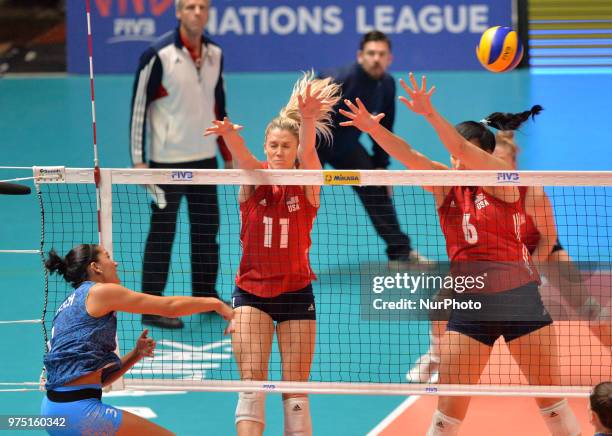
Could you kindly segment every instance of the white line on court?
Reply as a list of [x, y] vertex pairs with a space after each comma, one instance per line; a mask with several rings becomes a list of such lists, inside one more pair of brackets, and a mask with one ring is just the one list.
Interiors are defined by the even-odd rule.
[[414, 404], [421, 396], [410, 396], [404, 401], [386, 417], [369, 432], [366, 436], [377, 436], [391, 423], [399, 416], [408, 408]]
[[116, 408], [126, 411], [143, 418], [148, 419], [152, 419], [157, 418], [157, 414], [149, 407], [120, 406], [116, 406]]
[[[377, 436], [390, 424], [407, 409], [413, 405], [421, 396], [410, 396], [395, 409], [365, 436]], [[439, 374], [435, 372], [430, 378], [428, 382], [430, 384], [438, 382]]]

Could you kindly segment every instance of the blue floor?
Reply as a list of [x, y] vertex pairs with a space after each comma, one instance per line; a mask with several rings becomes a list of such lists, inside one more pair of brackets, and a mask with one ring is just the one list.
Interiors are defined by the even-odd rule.
[[[531, 75], [522, 71], [498, 75], [486, 73], [432, 73], [427, 80], [438, 88], [433, 101], [451, 123], [469, 119], [478, 120], [495, 111], [518, 112], [538, 103], [546, 109], [535, 123], [529, 123], [516, 138], [524, 152], [519, 161], [522, 169], [563, 170], [612, 170], [612, 134], [609, 128], [610, 75]], [[346, 189], [340, 211], [324, 203], [313, 238], [313, 264], [321, 279], [316, 286], [319, 315], [319, 342], [312, 380], [401, 382], [401, 376], [427, 346], [427, 325], [416, 323], [372, 323], [359, 319], [359, 291], [350, 287], [350, 273], [360, 261], [384, 260], [384, 252], [350, 190]], [[36, 78], [7, 78], [0, 80], [1, 166], [63, 165], [69, 167], [91, 167], [93, 162], [91, 120], [88, 79], [84, 77]], [[150, 407], [158, 416], [155, 421], [182, 435], [231, 434], [236, 394], [191, 393], [182, 395], [108, 398], [112, 405]], [[262, 158], [263, 131], [268, 120], [275, 116], [288, 97], [296, 74], [227, 74], [228, 111], [233, 121], [245, 125], [244, 136], [251, 149]], [[101, 76], [96, 79], [98, 135], [101, 167], [128, 167], [128, 127], [132, 77], [125, 76]], [[320, 395], [311, 397], [315, 434], [365, 434], [404, 398]], [[0, 320], [40, 318], [43, 302], [43, 279], [40, 259], [35, 255], [0, 254], [0, 287], [4, 292], [4, 304], [0, 305]], [[44, 343], [39, 325], [0, 325], [0, 345], [12, 358], [0, 358], [0, 382], [35, 381], [40, 373]], [[40, 214], [36, 196], [23, 197], [0, 197], [0, 249], [36, 249], [40, 242]], [[424, 194], [406, 189], [394, 198], [406, 230], [412, 237], [417, 248], [432, 258], [444, 259], [431, 200]], [[401, 106], [397, 109], [396, 132], [433, 159], [448, 162], [448, 156], [430, 126]], [[207, 318], [191, 317], [185, 331], [172, 334], [153, 332], [158, 339], [205, 343], [220, 339], [215, 322]], [[0, 393], [0, 413], [31, 414], [38, 412], [42, 393]], [[218, 288], [228, 298], [237, 261], [233, 253], [235, 230], [222, 230], [222, 274]], [[268, 434], [279, 434], [283, 424], [279, 397], [275, 395], [268, 398]], [[123, 250], [122, 274], [127, 286], [138, 288], [138, 257], [130, 258]], [[229, 358], [207, 373], [214, 379], [236, 373]], [[137, 318], [127, 315], [120, 318], [129, 342], [140, 327]], [[31, 175], [26, 171], [0, 170], [0, 180]], [[235, 206], [232, 191], [222, 198], [225, 212]], [[227, 212], [226, 228], [236, 229], [235, 213]], [[351, 225], [328, 221], [344, 215]], [[278, 377], [278, 358], [271, 366], [273, 379]], [[141, 244], [141, 235], [134, 235], [134, 244]], [[176, 292], [189, 294], [188, 285]], [[330, 244], [338, 253], [325, 252]], [[187, 283], [178, 277], [174, 285]], [[391, 169], [401, 169], [396, 161]], [[347, 294], [337, 290], [353, 289]]]

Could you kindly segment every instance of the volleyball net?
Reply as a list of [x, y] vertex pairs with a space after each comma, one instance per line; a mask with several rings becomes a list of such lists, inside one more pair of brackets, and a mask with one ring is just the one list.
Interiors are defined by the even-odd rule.
[[[119, 264], [119, 276], [126, 287], [142, 292], [144, 274], [164, 289], [164, 295], [191, 295], [200, 288], [201, 275], [194, 270], [194, 252], [216, 249], [197, 247], [198, 229], [213, 221], [219, 202], [218, 273], [214, 287], [222, 298], [230, 301], [242, 253], [238, 193], [240, 185], [275, 185], [322, 186], [319, 209], [311, 235], [310, 263], [318, 278], [313, 284], [316, 303], [316, 342], [309, 382], [283, 382], [281, 356], [275, 341], [269, 362], [267, 381], [241, 381], [229, 338], [222, 334], [226, 322], [214, 314], [201, 314], [182, 318], [186, 325], [181, 330], [148, 329], [157, 342], [156, 357], [142, 360], [122, 379], [127, 388], [226, 391], [249, 390], [325, 393], [487, 395], [586, 395], [593, 384], [611, 378], [610, 333], [612, 198], [612, 172], [369, 171], [163, 170], [101, 169], [100, 173], [100, 226], [103, 244]], [[449, 309], [468, 303], [479, 282], [474, 276], [460, 280], [450, 272], [446, 246], [433, 196], [420, 186], [543, 186], [553, 208], [558, 237], [569, 258], [536, 266], [542, 277], [540, 292], [546, 308], [555, 321], [555, 338], [541, 339], [551, 355], [559, 355], [560, 385], [547, 387], [527, 380], [503, 343], [496, 345], [479, 381], [471, 384], [410, 384], [405, 377], [419, 357], [430, 352], [432, 322], [448, 320]], [[64, 254], [80, 243], [98, 243], [98, 215], [93, 169], [34, 167], [42, 215], [42, 250]], [[172, 211], [162, 186], [172, 186], [173, 192], [185, 193], [175, 215], [169, 212], [167, 226], [155, 238], [173, 244], [167, 279], [161, 266], [148, 262], [152, 271], [143, 271], [145, 247], [151, 228], [152, 209]], [[417, 260], [388, 255], [389, 245], [379, 236], [356, 191], [375, 205], [373, 215], [387, 224], [377, 226], [392, 245], [395, 235], [388, 213], [381, 195], [390, 195], [403, 233], [410, 237], [410, 245], [424, 257]], [[54, 313], [72, 290], [60, 277], [46, 277], [44, 325], [49, 332]], [[143, 328], [140, 315], [118, 313], [119, 350], [122, 355], [132, 349]], [[263, 252], [273, 244], [282, 244], [290, 222], [266, 225], [261, 261], [272, 262]], [[504, 322], [533, 322], [530, 304], [517, 300]], [[197, 196], [201, 204], [187, 204], [186, 197], [203, 185], [216, 185], [217, 196]], [[456, 231], [468, 240], [475, 237], [468, 217]], [[476, 210], [488, 207], [487, 198], [473, 198]], [[470, 362], [479, 356], [466, 356], [466, 365], [456, 371], [473, 371]], [[289, 199], [288, 210], [300, 213], [300, 205]], [[526, 217], [515, 217], [518, 233]], [[276, 259], [272, 269], [287, 267]], [[532, 361], [532, 371], [538, 372], [538, 361]], [[193, 220], [206, 224], [192, 229]], [[484, 319], [490, 310], [480, 307]], [[195, 260], [206, 263], [206, 255]], [[544, 358], [540, 365], [552, 364]]]

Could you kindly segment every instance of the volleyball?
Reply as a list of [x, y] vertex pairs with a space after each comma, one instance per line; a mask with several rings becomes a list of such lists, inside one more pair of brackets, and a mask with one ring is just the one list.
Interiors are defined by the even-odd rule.
[[523, 47], [518, 36], [517, 32], [510, 27], [500, 26], [495, 26], [488, 29], [482, 34], [479, 44], [476, 49], [477, 58], [484, 68], [493, 72], [505, 72], [514, 69], [521, 61], [523, 54]]

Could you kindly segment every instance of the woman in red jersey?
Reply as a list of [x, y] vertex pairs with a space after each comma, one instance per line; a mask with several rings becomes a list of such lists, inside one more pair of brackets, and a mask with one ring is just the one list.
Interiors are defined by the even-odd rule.
[[[587, 285], [582, 274], [558, 239], [553, 209], [549, 199], [542, 187], [520, 187], [526, 214], [521, 223], [521, 229], [522, 239], [530, 252], [538, 269], [559, 292], [569, 305], [579, 316], [581, 320], [588, 320], [591, 331], [606, 347], [612, 347], [612, 336], [608, 309], [602, 307], [595, 297], [589, 294]], [[496, 145], [494, 155], [509, 163], [513, 169], [517, 169], [517, 158], [520, 150], [514, 139], [514, 131], [498, 131], [496, 135]], [[553, 306], [548, 310], [556, 311]]]
[[[528, 251], [521, 240], [520, 219], [523, 212], [519, 189], [513, 186], [470, 187], [466, 186], [426, 186], [434, 196], [447, 247], [453, 277], [480, 277], [484, 284], [462, 294], [455, 294], [454, 299], [462, 302], [473, 300], [483, 303], [481, 311], [453, 309], [441, 345], [440, 384], [477, 384], [490, 356], [493, 345], [500, 336], [504, 337], [513, 356], [532, 385], [559, 385], [559, 366], [555, 334], [550, 317], [544, 308], [538, 290], [539, 278]], [[429, 100], [435, 88], [427, 90], [424, 76], [420, 88], [410, 73], [411, 86], [399, 81], [410, 98], [399, 98], [413, 112], [424, 116], [432, 126], [451, 155], [452, 168], [458, 170], [512, 170], [509, 164], [492, 155], [496, 139], [486, 125], [501, 129], [514, 130], [530, 117], [538, 113], [540, 106], [519, 114], [492, 114], [480, 123], [468, 122], [478, 128], [478, 135], [463, 135], [436, 111]], [[389, 153], [413, 170], [448, 170], [447, 166], [429, 159], [378, 123], [385, 114], [371, 115], [358, 99], [355, 104], [346, 100], [349, 111], [340, 110], [349, 120], [340, 125], [356, 127], [369, 134]], [[440, 396], [427, 436], [456, 435], [467, 412], [470, 397]], [[580, 426], [564, 398], [536, 398], [549, 431], [555, 436], [580, 434]]]
[[[232, 300], [235, 311], [235, 331], [232, 337], [232, 343], [242, 380], [267, 380], [269, 360], [275, 329], [282, 361], [282, 376], [284, 381], [308, 381], [315, 343], [315, 302], [311, 282], [316, 279], [309, 263], [310, 235], [320, 202], [320, 186], [279, 186], [261, 185], [257, 186], [241, 186], [239, 193], [241, 221], [241, 240], [243, 251]], [[223, 136], [232, 154], [235, 167], [243, 169], [271, 169], [286, 170], [296, 168], [318, 170], [322, 168], [315, 146], [316, 133], [330, 139], [330, 113], [339, 99], [340, 88], [329, 79], [315, 81], [311, 74], [307, 74], [295, 85], [289, 102], [266, 127], [264, 148], [266, 162], [258, 161], [245, 145], [243, 138], [237, 133], [243, 128], [227, 120], [217, 121], [205, 133]], [[265, 394], [261, 392], [240, 393], [236, 413], [237, 431], [239, 435], [263, 434], [265, 423]], [[283, 394], [285, 435], [308, 435], [312, 433], [308, 399], [305, 394]]]

